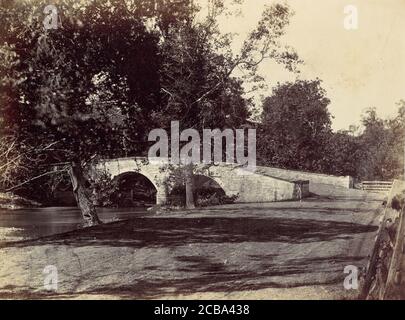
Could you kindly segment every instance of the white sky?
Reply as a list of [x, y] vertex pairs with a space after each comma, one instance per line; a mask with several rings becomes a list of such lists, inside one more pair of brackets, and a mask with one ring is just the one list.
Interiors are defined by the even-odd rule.
[[[300, 67], [302, 79], [314, 79], [318, 77], [323, 80], [323, 85], [331, 102], [329, 109], [334, 118], [333, 129], [346, 129], [352, 124], [359, 124], [362, 112], [369, 107], [376, 107], [380, 116], [386, 117], [395, 115], [398, 108], [395, 103], [405, 98], [405, 0], [288, 0], [286, 1], [295, 12], [284, 38], [286, 44], [294, 47], [306, 64]], [[240, 35], [235, 39], [243, 39], [258, 21], [265, 5], [276, 1], [274, 0], [246, 0], [241, 8], [242, 16], [223, 18], [219, 24], [224, 32], [234, 32]], [[260, 70], [271, 88], [279, 81], [294, 80], [295, 76], [271, 62], [264, 62]], [[342, 26], [345, 16], [344, 9], [345, 5], [354, 5], [358, 7], [359, 28], [355, 30], [347, 30]]]

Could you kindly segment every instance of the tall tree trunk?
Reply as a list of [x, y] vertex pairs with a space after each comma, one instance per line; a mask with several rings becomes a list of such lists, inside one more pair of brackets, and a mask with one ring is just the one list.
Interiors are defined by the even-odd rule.
[[83, 218], [88, 226], [93, 226], [102, 223], [98, 217], [96, 209], [94, 205], [89, 196], [88, 192], [85, 187], [85, 180], [82, 168], [80, 163], [74, 162], [71, 167], [69, 172], [73, 188], [73, 192], [79, 208], [80, 208]]
[[194, 195], [194, 183], [193, 170], [192, 165], [186, 167], [186, 179], [185, 183], [186, 189], [186, 208], [189, 209], [193, 209], [195, 208]]

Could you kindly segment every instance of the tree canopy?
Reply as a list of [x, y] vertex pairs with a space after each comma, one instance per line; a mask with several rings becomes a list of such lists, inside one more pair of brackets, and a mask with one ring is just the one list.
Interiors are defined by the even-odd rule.
[[[74, 169], [74, 189], [83, 185], [81, 170], [91, 159], [145, 154], [148, 146], [148, 132], [155, 127], [167, 127], [171, 120], [179, 120], [183, 126], [199, 129], [203, 127], [233, 128], [247, 122], [249, 102], [244, 96], [242, 81], [261, 81], [256, 75], [258, 65], [265, 59], [273, 59], [293, 72], [300, 61], [294, 51], [279, 42], [292, 14], [287, 5], [274, 4], [266, 8], [261, 19], [246, 39], [239, 53], [234, 53], [231, 47], [232, 36], [220, 34], [216, 18], [227, 10], [222, 0], [212, 1], [207, 17], [202, 19], [197, 18], [199, 9], [192, 0], [171, 1], [157, 0], [117, 1], [87, 0], [83, 1], [63, 0], [57, 2], [57, 24], [55, 29], [44, 29], [44, 9], [48, 4], [45, 0], [32, 1], [2, 1], [0, 8], [0, 15], [4, 32], [0, 34], [1, 76], [0, 93], [1, 135], [9, 138], [22, 154], [18, 165], [34, 169], [25, 171], [29, 175], [41, 174], [44, 165], [55, 163], [70, 163]], [[245, 78], [238, 78], [233, 74], [236, 68], [245, 70]], [[33, 152], [39, 155], [34, 158], [26, 155]], [[16, 162], [7, 160], [6, 164], [15, 166]], [[14, 183], [8, 179], [3, 186]], [[23, 178], [15, 176], [17, 184]], [[80, 195], [86, 197], [84, 190]]]
[[295, 169], [338, 175], [349, 175], [361, 180], [391, 180], [403, 177], [404, 160], [405, 102], [401, 100], [398, 104], [399, 108], [398, 113], [395, 117], [387, 119], [380, 118], [377, 114], [375, 108], [370, 108], [365, 111], [362, 120], [362, 128], [354, 127], [336, 132], [331, 131], [331, 116], [328, 110], [329, 99], [319, 80], [299, 80], [293, 83], [284, 83], [275, 88], [272, 95], [266, 98], [263, 103], [263, 112], [259, 135], [258, 152], [259, 159], [262, 164], [284, 168]]
[[260, 128], [258, 148], [259, 157], [262, 163], [285, 168], [321, 171], [323, 170], [324, 157], [323, 149], [331, 132], [331, 121], [328, 109], [329, 100], [326, 96], [326, 92], [322, 89], [320, 80], [308, 81], [310, 80], [298, 80], [295, 82], [291, 82], [280, 84], [273, 90], [273, 94], [264, 100], [263, 105], [262, 123]]
[[[224, 0], [211, 1], [207, 14], [202, 18], [200, 8], [191, 0], [110, 0], [58, 1], [56, 30], [43, 28], [47, 1], [1, 1], [0, 14], [3, 30], [0, 35], [0, 118], [1, 186], [3, 190], [21, 184], [33, 177], [45, 177], [51, 164], [62, 163], [76, 170], [71, 170], [73, 186], [82, 199], [82, 207], [91, 213], [93, 209], [87, 199], [83, 169], [92, 160], [102, 158], [145, 155], [150, 144], [147, 140], [149, 131], [155, 128], [169, 128], [171, 120], [179, 120], [182, 128], [241, 128], [247, 123], [252, 103], [244, 89], [245, 83], [254, 87], [264, 82], [258, 73], [258, 66], [266, 59], [272, 59], [292, 72], [298, 72], [299, 56], [289, 47], [282, 44], [282, 38], [293, 14], [288, 5], [274, 3], [266, 8], [256, 26], [248, 35], [238, 52], [233, 52], [233, 35], [220, 33], [217, 17], [229, 13]], [[331, 129], [331, 116], [328, 110], [329, 100], [320, 79], [280, 83], [264, 101], [258, 140], [258, 154], [260, 163], [273, 166], [374, 179], [391, 179], [400, 175], [403, 167], [403, 139], [405, 104], [402, 100], [397, 118], [382, 120], [372, 108], [363, 117], [364, 132], [355, 135], [351, 130], [334, 133]], [[237, 76], [235, 70], [243, 71], [243, 76]]]

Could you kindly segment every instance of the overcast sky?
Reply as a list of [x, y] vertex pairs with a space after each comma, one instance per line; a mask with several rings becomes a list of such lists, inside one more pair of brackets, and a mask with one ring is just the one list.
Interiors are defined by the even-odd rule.
[[[295, 48], [300, 57], [306, 63], [301, 68], [301, 79], [314, 79], [318, 77], [323, 80], [323, 85], [331, 101], [329, 108], [334, 118], [333, 129], [346, 129], [352, 124], [359, 124], [362, 112], [369, 107], [376, 107], [380, 116], [393, 116], [397, 110], [396, 102], [405, 97], [405, 0], [286, 0], [295, 13], [284, 39], [285, 43]], [[265, 5], [276, 1], [273, 0], [246, 0], [242, 6], [242, 16], [221, 19], [221, 28], [227, 32], [236, 32], [240, 35], [239, 39], [244, 38], [257, 22]], [[260, 69], [271, 87], [279, 81], [294, 80], [295, 76], [270, 62], [265, 62]], [[345, 16], [344, 9], [345, 5], [355, 5], [358, 9], [358, 30], [346, 30], [343, 23]]]

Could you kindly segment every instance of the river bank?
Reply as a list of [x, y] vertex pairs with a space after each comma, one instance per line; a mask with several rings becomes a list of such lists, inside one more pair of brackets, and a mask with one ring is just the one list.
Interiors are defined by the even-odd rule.
[[34, 208], [39, 207], [42, 205], [41, 204], [35, 201], [28, 199], [22, 197], [9, 192], [5, 193], [4, 192], [0, 192], [0, 209], [6, 209], [13, 210], [27, 208]]

